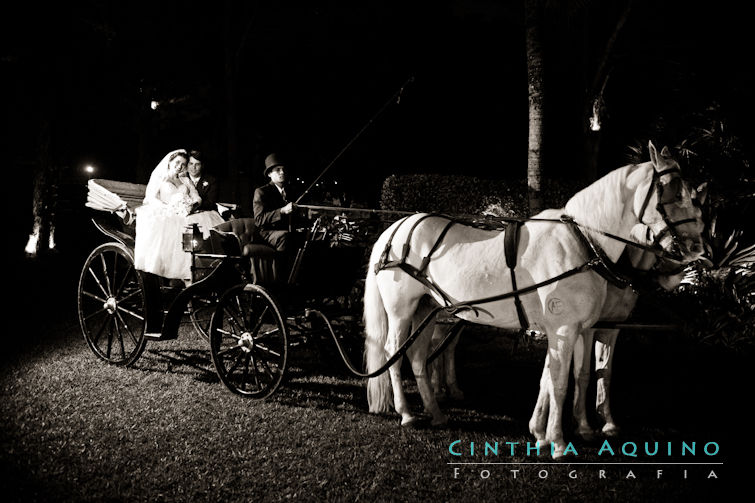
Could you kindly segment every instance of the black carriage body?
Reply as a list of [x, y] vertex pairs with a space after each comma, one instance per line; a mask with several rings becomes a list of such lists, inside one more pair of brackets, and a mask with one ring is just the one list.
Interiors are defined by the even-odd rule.
[[[279, 387], [286, 371], [289, 335], [304, 336], [330, 331], [343, 356], [340, 340], [347, 332], [361, 342], [360, 316], [353, 316], [360, 307], [369, 239], [361, 235], [366, 228], [333, 213], [311, 216], [314, 223], [308, 230], [290, 271], [282, 271], [278, 253], [262, 241], [251, 218], [232, 219], [216, 226], [205, 239], [196, 226], [185, 231], [183, 238], [184, 251], [191, 253], [191, 284], [169, 279], [136, 269], [134, 252], [136, 240], [134, 212], [128, 207], [128, 216], [121, 218], [112, 213], [100, 213], [92, 219], [96, 228], [111, 240], [93, 249], [82, 270], [79, 285], [79, 316], [84, 338], [97, 357], [113, 364], [129, 366], [139, 358], [149, 340], [160, 341], [178, 338], [180, 325], [188, 314], [196, 330], [209, 341], [212, 360], [221, 381], [234, 393], [251, 398], [266, 398]], [[142, 186], [100, 181], [95, 189], [101, 192], [101, 185], [116, 191], [123, 185], [137, 196]], [[329, 316], [339, 320], [336, 328], [330, 323]]]
[[[245, 271], [249, 271], [247, 258], [242, 257], [236, 239], [226, 234], [213, 232], [212, 237], [197, 244], [192, 251], [192, 284], [185, 286], [178, 280], [170, 281], [151, 273], [135, 269], [144, 295], [144, 329], [146, 340], [166, 340], [175, 339], [183, 316], [192, 309], [188, 308], [193, 299], [204, 299], [222, 293], [233, 285], [254, 280]], [[99, 215], [91, 220], [102, 233], [111, 238], [127, 253], [133, 265], [135, 238], [134, 225], [123, 225], [118, 219]]]
[[[192, 281], [190, 285], [177, 285], [178, 280], [170, 281], [151, 273], [138, 270], [145, 297], [145, 334], [149, 340], [169, 340], [177, 337], [179, 324], [193, 298], [207, 298], [213, 295], [218, 296], [233, 286], [242, 283], [251, 283], [264, 287], [277, 297], [284, 299], [288, 309], [299, 310], [304, 302], [319, 308], [322, 300], [349, 296], [364, 275], [365, 248], [357, 245], [340, 245], [326, 233], [318, 233], [316, 227], [308, 231], [304, 247], [297, 256], [294, 266], [296, 273], [289, 278], [288, 271], [279, 271], [275, 250], [251, 237], [254, 232], [253, 220], [243, 218], [227, 222], [212, 230], [209, 239], [204, 239], [196, 232], [188, 231], [184, 238], [184, 249], [192, 253]], [[118, 218], [107, 214], [95, 216], [92, 220], [97, 229], [123, 247], [133, 260], [135, 241], [134, 224], [126, 225]]]

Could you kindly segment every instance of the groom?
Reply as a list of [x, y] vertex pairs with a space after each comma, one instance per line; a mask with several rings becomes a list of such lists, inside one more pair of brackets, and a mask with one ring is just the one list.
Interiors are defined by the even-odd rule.
[[197, 211], [204, 211], [217, 210], [218, 186], [215, 177], [203, 173], [203, 165], [201, 152], [197, 150], [191, 150], [189, 153], [188, 170], [189, 176], [202, 200], [200, 204], [194, 209]]

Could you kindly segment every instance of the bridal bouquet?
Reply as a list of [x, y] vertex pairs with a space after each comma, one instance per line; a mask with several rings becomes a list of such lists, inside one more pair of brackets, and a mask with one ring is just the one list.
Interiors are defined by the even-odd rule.
[[193, 202], [191, 198], [187, 195], [183, 194], [175, 194], [171, 198], [168, 204], [168, 210], [172, 213], [181, 216], [188, 216], [191, 211], [193, 206]]

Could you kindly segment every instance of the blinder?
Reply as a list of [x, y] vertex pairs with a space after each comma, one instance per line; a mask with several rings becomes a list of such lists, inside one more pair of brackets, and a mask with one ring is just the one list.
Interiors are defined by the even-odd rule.
[[[679, 165], [659, 172], [654, 170], [653, 175], [653, 181], [648, 191], [638, 216], [640, 222], [652, 226], [642, 220], [654, 191], [657, 195], [657, 203], [656, 208], [666, 226], [658, 232], [654, 232], [655, 236], [652, 246], [659, 249], [672, 260], [681, 259], [680, 238], [677, 228], [682, 225], [695, 222], [696, 218], [688, 218], [675, 221], [670, 220], [665, 208], [668, 204], [673, 204], [680, 200], [683, 182]], [[693, 201], [698, 205], [698, 201]], [[668, 253], [667, 249], [672, 251]]]

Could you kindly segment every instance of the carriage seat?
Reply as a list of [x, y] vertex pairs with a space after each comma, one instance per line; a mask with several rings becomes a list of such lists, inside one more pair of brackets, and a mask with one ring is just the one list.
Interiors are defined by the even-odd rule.
[[233, 233], [238, 239], [242, 256], [259, 257], [266, 257], [273, 258], [276, 253], [275, 249], [266, 244], [258, 234], [256, 224], [253, 218], [246, 218], [233, 219], [222, 223], [214, 227], [219, 231]]
[[257, 227], [253, 218], [246, 217], [229, 220], [218, 225], [213, 229], [226, 233], [231, 233], [237, 237], [242, 256], [250, 257], [251, 273], [256, 284], [270, 285], [278, 283], [285, 277], [281, 274], [281, 262], [278, 252], [272, 247], [265, 243], [257, 231]]

